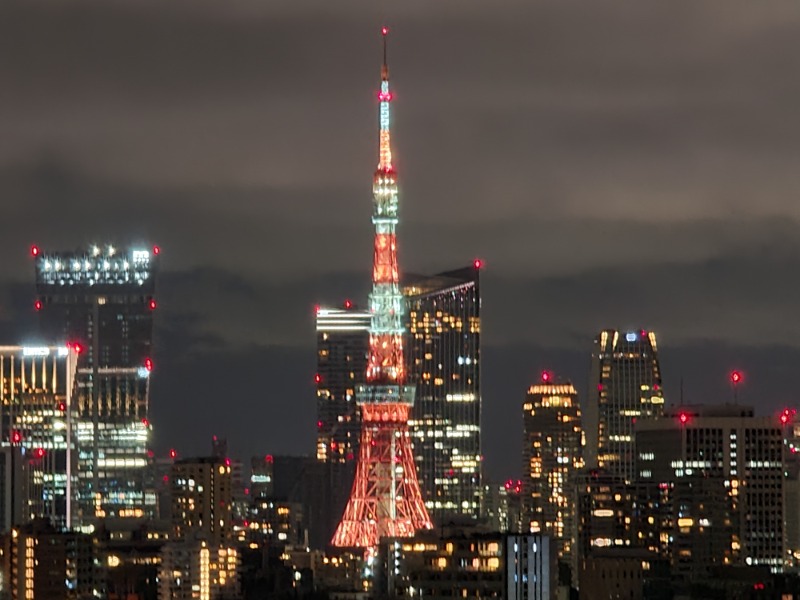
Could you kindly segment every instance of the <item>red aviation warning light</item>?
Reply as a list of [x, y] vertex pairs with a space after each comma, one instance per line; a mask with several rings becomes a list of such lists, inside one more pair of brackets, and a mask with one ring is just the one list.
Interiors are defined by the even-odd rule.
[[785, 408], [782, 412], [780, 416], [780, 420], [782, 425], [786, 425], [790, 423], [796, 414], [796, 409]]
[[145, 359], [144, 364], [145, 369], [149, 372], [153, 370], [153, 361], [149, 357]]
[[689, 421], [689, 417], [688, 413], [684, 412], [680, 412], [678, 416], [679, 421], [682, 425], [686, 425]]
[[473, 267], [476, 269], [481, 269], [483, 266], [483, 262], [481, 259], [477, 258], [473, 260]]
[[170, 449], [169, 453], [169, 457], [174, 460], [177, 456], [177, 451], [174, 449]]
[[315, 383], [319, 384], [320, 382], [321, 384], [322, 379], [321, 375], [317, 373], [316, 375], [315, 373], [314, 379]]
[[76, 354], [81, 354], [83, 351], [83, 346], [79, 343], [73, 343], [71, 347], [72, 347]]
[[161, 250], [159, 246], [155, 245], [153, 247], [153, 254], [156, 255], [156, 256], [160, 254]]
[[157, 302], [153, 299], [151, 298], [148, 303], [150, 310], [155, 310], [157, 307]]
[[36, 257], [40, 254], [40, 250], [38, 246], [34, 245], [32, 245], [30, 249], [31, 256]]
[[736, 385], [740, 384], [743, 380], [743, 376], [741, 372], [737, 370], [735, 370], [731, 372], [730, 376], [730, 380], [732, 384]]
[[41, 300], [36, 300], [34, 303], [34, 308], [36, 311], [40, 311], [42, 309], [43, 305]]
[[350, 299], [346, 299], [344, 303], [345, 310], [346, 309], [351, 309], [353, 305], [351, 300]]
[[388, 28], [385, 26], [383, 26], [381, 30], [382, 35], [385, 36], [388, 34]]
[[547, 383], [551, 381], [552, 377], [551, 373], [545, 370], [546, 371], [542, 371], [541, 376], [541, 378], [542, 382]]

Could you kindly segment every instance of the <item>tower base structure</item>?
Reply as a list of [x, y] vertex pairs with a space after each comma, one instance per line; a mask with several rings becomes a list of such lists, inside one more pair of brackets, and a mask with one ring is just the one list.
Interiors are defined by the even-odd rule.
[[357, 393], [361, 400], [362, 428], [359, 455], [353, 487], [342, 518], [331, 542], [334, 547], [374, 549], [382, 537], [411, 537], [417, 530], [433, 528], [423, 500], [417, 477], [408, 427], [408, 417], [413, 400], [414, 388], [410, 386], [380, 386], [366, 385], [359, 388]]

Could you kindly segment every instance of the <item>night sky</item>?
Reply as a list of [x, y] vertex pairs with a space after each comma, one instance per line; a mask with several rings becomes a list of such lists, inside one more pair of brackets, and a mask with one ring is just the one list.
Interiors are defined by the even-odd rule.
[[67, 249], [106, 241], [159, 243], [162, 253], [152, 404], [157, 450], [175, 447], [184, 455], [207, 452], [211, 435], [228, 436], [233, 455], [313, 453], [315, 420], [313, 305], [366, 297], [371, 263], [371, 179], [377, 160], [377, 98], [381, 23], [389, 23], [395, 153], [401, 188], [400, 262], [405, 271], [432, 274], [482, 258], [484, 449], [489, 475], [496, 479], [518, 475], [523, 392], [544, 367], [572, 380], [585, 392], [593, 336], [601, 327], [645, 327], [659, 333], [667, 401], [678, 403], [681, 377], [687, 402], [730, 401], [727, 372], [736, 366], [747, 378], [739, 397], [764, 414], [798, 400], [800, 273], [800, 8], [792, 2], [450, 0], [352, 1], [37, 1], [0, 4], [0, 343], [21, 343], [33, 328], [33, 267], [28, 248]]

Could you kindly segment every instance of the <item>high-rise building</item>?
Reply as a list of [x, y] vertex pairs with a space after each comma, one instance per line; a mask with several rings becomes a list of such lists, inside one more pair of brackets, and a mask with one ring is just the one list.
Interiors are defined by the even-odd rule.
[[477, 260], [468, 267], [428, 277], [409, 277], [403, 289], [408, 308], [407, 361], [409, 381], [416, 384], [416, 400], [409, 424], [414, 445], [414, 453], [421, 487], [427, 508], [437, 522], [444, 523], [454, 516], [479, 517], [481, 508], [481, 462], [480, 317], [480, 298], [479, 275], [481, 264]]
[[558, 381], [548, 372], [544, 372], [540, 383], [530, 386], [523, 408], [524, 433], [523, 442], [523, 490], [525, 497], [525, 519], [530, 531], [535, 533], [540, 532], [551, 536], [560, 559], [570, 555], [574, 513], [574, 487], [576, 473], [583, 467], [581, 417], [577, 392], [571, 383]]
[[364, 383], [369, 347], [369, 337], [370, 313], [357, 308], [348, 300], [342, 309], [321, 307], [316, 310], [317, 358], [317, 373], [315, 378], [317, 391], [317, 458], [326, 462], [337, 463], [353, 461], [358, 452], [359, 420], [355, 394], [356, 387]]
[[238, 600], [241, 596], [241, 585], [239, 577], [239, 567], [241, 558], [238, 550], [232, 547], [216, 546], [205, 541], [188, 541], [168, 542], [163, 546], [159, 579], [159, 600]]
[[219, 547], [229, 542], [233, 533], [232, 520], [232, 480], [230, 462], [225, 459], [214, 457], [201, 457], [175, 460], [170, 477], [172, 496], [172, 516], [174, 531], [174, 538], [178, 540], [205, 540], [213, 547]]
[[348, 299], [341, 308], [318, 307], [316, 312], [317, 358], [317, 371], [315, 376], [317, 399], [317, 459], [322, 462], [324, 481], [324, 494], [323, 511], [318, 516], [311, 532], [312, 543], [322, 538], [327, 543], [331, 538], [346, 504], [352, 486], [359, 449], [360, 425], [360, 412], [356, 403], [356, 387], [364, 383], [369, 349], [369, 329], [371, 314], [358, 308]]
[[152, 365], [152, 334], [155, 286], [159, 248], [118, 249], [107, 246], [72, 252], [50, 252], [33, 247], [31, 252], [35, 260], [37, 297], [34, 307], [39, 311], [43, 334], [47, 339], [74, 341], [82, 346], [78, 367], [74, 425], [78, 457], [76, 491], [75, 525], [86, 525], [96, 518], [152, 516], [156, 509], [155, 491], [146, 492], [147, 455], [150, 426], [148, 421], [150, 376]]
[[673, 567], [689, 576], [722, 565], [751, 565], [768, 567], [775, 572], [782, 571], [785, 562], [784, 479], [784, 437], [780, 420], [775, 417], [755, 417], [752, 407], [737, 405], [691, 405], [671, 408], [664, 417], [636, 422], [637, 470], [640, 481], [676, 486], [673, 530], [669, 535], [677, 546], [673, 552]]
[[0, 531], [7, 531], [12, 525], [20, 525], [36, 518], [46, 518], [58, 527], [66, 527], [69, 492], [68, 477], [73, 471], [68, 466], [68, 458], [74, 458], [68, 448], [73, 427], [70, 406], [78, 356], [76, 349], [60, 346], [0, 346], [0, 374], [3, 383], [0, 387], [0, 437], [3, 453], [2, 476], [0, 480], [0, 501], [3, 507]]
[[2, 568], [0, 589], [3, 597], [15, 600], [75, 600], [106, 597], [101, 574], [100, 561], [92, 539], [89, 535], [59, 530], [48, 519], [37, 519], [14, 529], [0, 536], [0, 562]]
[[554, 554], [549, 537], [538, 534], [517, 534], [485, 533], [463, 529], [445, 529], [419, 532], [412, 538], [385, 538], [381, 540], [378, 563], [376, 569], [374, 593], [378, 597], [405, 598], [502, 598], [510, 600], [550, 600], [555, 597], [556, 586]]
[[383, 536], [399, 537], [413, 535], [416, 530], [432, 527], [419, 486], [408, 427], [409, 414], [414, 403], [415, 387], [407, 384], [403, 347], [404, 306], [400, 289], [396, 242], [396, 227], [398, 223], [398, 203], [397, 174], [392, 163], [390, 120], [390, 105], [392, 98], [386, 53], [388, 29], [382, 30], [384, 55], [378, 99], [380, 103], [379, 163], [373, 179], [373, 210], [372, 221], [375, 229], [372, 279], [372, 290], [369, 301], [371, 318], [369, 332], [369, 350], [365, 383], [356, 387], [356, 397], [361, 410], [361, 433], [357, 466], [352, 490], [341, 520], [332, 540], [332, 545], [339, 547], [374, 549]]
[[661, 549], [664, 515], [667, 508], [664, 503], [664, 491], [654, 482], [633, 483], [627, 482], [620, 476], [601, 470], [585, 470], [576, 476], [575, 499], [575, 522], [573, 526], [573, 545], [571, 555], [573, 580], [583, 589], [583, 581], [576, 581], [584, 568], [584, 563], [599, 552], [604, 553], [610, 549], [614, 550], [636, 548], [657, 552]]
[[633, 431], [634, 423], [641, 419], [659, 417], [663, 412], [664, 401], [655, 333], [646, 330], [623, 332], [612, 330], [603, 330], [596, 339], [593, 353], [590, 392], [583, 414], [586, 439], [585, 458], [587, 466], [591, 468], [600, 467], [631, 481], [635, 475], [635, 445]]

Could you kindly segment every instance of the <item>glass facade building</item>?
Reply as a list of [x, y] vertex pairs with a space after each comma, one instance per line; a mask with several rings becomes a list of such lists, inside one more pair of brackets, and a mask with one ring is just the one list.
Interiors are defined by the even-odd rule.
[[406, 357], [409, 382], [416, 385], [416, 400], [409, 423], [420, 484], [427, 509], [435, 522], [442, 523], [454, 516], [479, 517], [481, 508], [481, 463], [480, 312], [479, 261], [474, 265], [428, 277], [409, 277], [403, 289], [408, 309], [408, 322], [406, 334]]
[[348, 300], [341, 308], [319, 307], [316, 312], [317, 370], [315, 377], [317, 401], [317, 459], [321, 464], [318, 470], [324, 478], [323, 484], [324, 496], [321, 509], [311, 523], [309, 541], [316, 547], [323, 548], [331, 538], [349, 497], [354, 478], [360, 438], [360, 414], [355, 395], [356, 387], [365, 383], [369, 345], [370, 312], [358, 308]]
[[94, 518], [154, 516], [156, 509], [155, 491], [147, 483], [150, 372], [152, 368], [152, 342], [155, 284], [159, 249], [119, 249], [97, 246], [73, 252], [49, 252], [32, 248], [35, 263], [37, 299], [35, 305], [40, 314], [41, 332], [45, 339], [67, 340], [81, 346], [78, 368], [74, 420], [77, 454], [77, 479], [75, 483], [75, 506], [72, 517], [75, 526], [89, 525]]
[[348, 302], [344, 309], [318, 307], [316, 315], [317, 355], [317, 373], [315, 378], [317, 398], [317, 458], [322, 461], [339, 463], [353, 460], [357, 453], [360, 432], [358, 410], [355, 398], [355, 387], [364, 383], [369, 345], [370, 312], [356, 309]]
[[581, 417], [577, 392], [571, 383], [552, 381], [550, 374], [544, 373], [540, 383], [530, 387], [523, 408], [524, 435], [523, 442], [523, 478], [522, 482], [526, 531], [548, 534], [554, 540], [559, 559], [568, 556], [570, 552], [575, 507], [573, 490], [577, 471], [583, 467]]
[[584, 412], [586, 448], [585, 461], [590, 468], [600, 467], [631, 482], [635, 476], [635, 457], [634, 423], [639, 419], [654, 418], [663, 415], [664, 402], [659, 361], [655, 333], [644, 330], [624, 332], [613, 330], [604, 330], [596, 337], [593, 355], [589, 396]]
[[3, 507], [2, 527], [4, 531], [13, 525], [19, 525], [36, 518], [45, 518], [58, 528], [66, 527], [67, 503], [67, 451], [69, 435], [68, 403], [70, 398], [68, 387], [74, 380], [76, 364], [75, 357], [66, 346], [43, 346], [39, 347], [1, 346], [0, 351], [0, 443], [4, 447], [3, 475], [0, 484]]

